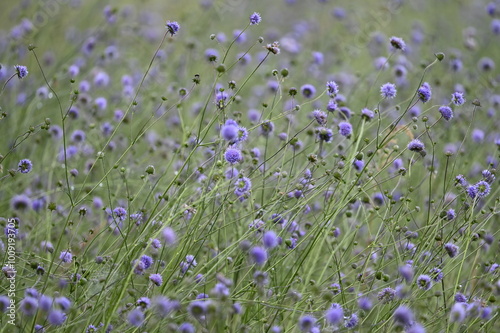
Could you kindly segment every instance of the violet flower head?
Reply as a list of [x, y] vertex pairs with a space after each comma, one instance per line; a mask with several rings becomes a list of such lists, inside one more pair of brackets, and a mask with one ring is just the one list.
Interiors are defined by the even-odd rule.
[[22, 79], [28, 75], [28, 70], [26, 66], [19, 65], [15, 65], [16, 73], [19, 79]]
[[392, 99], [396, 97], [397, 92], [395, 84], [391, 83], [386, 83], [382, 85], [380, 89], [381, 96], [385, 99]]
[[418, 90], [417, 94], [418, 94], [419, 99], [424, 103], [428, 102], [431, 99], [432, 95], [432, 91], [430, 85], [426, 82], [424, 82]]
[[179, 29], [180, 29], [180, 25], [175, 21], [167, 21], [166, 26], [168, 33], [170, 33], [172, 37], [173, 36], [178, 33]]
[[18, 171], [24, 174], [29, 173], [32, 169], [32, 162], [28, 159], [22, 159], [18, 164]]
[[393, 36], [393, 37], [390, 38], [390, 44], [394, 49], [404, 51], [406, 50], [406, 45], [403, 39], [398, 37]]
[[250, 23], [250, 25], [258, 25], [261, 21], [262, 19], [260, 14], [256, 12], [255, 12], [249, 17]]
[[442, 106], [438, 108], [439, 112], [446, 121], [448, 121], [453, 118], [453, 110], [448, 106]]

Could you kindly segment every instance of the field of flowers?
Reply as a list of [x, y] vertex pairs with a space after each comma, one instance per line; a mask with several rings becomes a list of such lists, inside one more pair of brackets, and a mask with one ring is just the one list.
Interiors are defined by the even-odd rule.
[[499, 188], [495, 173], [500, 157], [500, 22], [500, 1], [382, 0], [378, 1], [290, 0], [262, 1], [227, 0], [175, 1], [22, 0], [3, 2], [0, 14], [0, 249], [0, 332], [254, 332], [258, 333], [299, 332], [500, 332]]

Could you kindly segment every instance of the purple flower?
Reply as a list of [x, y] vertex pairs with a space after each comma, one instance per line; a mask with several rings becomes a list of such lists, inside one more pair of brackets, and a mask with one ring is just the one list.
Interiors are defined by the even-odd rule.
[[255, 264], [260, 266], [264, 265], [267, 260], [267, 252], [264, 248], [256, 246], [257, 247], [253, 247], [250, 251], [250, 255], [252, 259], [252, 260]]
[[426, 82], [424, 82], [418, 90], [418, 93], [417, 91], [420, 100], [424, 103], [428, 102], [431, 99], [432, 95], [432, 91], [430, 85]]
[[144, 309], [145, 309], [149, 308], [151, 303], [149, 298], [147, 297], [140, 297], [136, 302], [136, 304], [139, 308]]
[[161, 286], [163, 282], [162, 277], [160, 274], [151, 274], [149, 277], [150, 281], [154, 283], [157, 286]]
[[182, 323], [178, 328], [178, 331], [181, 333], [195, 333], [196, 331], [195, 327], [190, 323], [184, 322], [186, 323]]
[[337, 83], [333, 81], [328, 81], [326, 84], [327, 91], [330, 97], [334, 97], [339, 93], [339, 89]]
[[313, 98], [316, 93], [316, 90], [314, 86], [310, 84], [305, 84], [300, 88], [302, 95], [306, 98]]
[[127, 319], [130, 325], [132, 326], [139, 327], [144, 323], [145, 317], [143, 312], [138, 308], [137, 308], [133, 310], [128, 314]]
[[452, 323], [465, 321], [464, 320], [466, 316], [466, 312], [465, 308], [464, 303], [455, 303], [452, 307], [450, 314], [450, 320]]
[[378, 293], [377, 297], [381, 302], [385, 304], [390, 302], [394, 300], [396, 292], [395, 290], [389, 287], [387, 287]]
[[260, 131], [263, 136], [268, 137], [274, 130], [274, 123], [268, 120], [267, 120], [263, 122], [260, 127]]
[[188, 307], [188, 312], [195, 318], [199, 319], [206, 314], [209, 301], [202, 301], [198, 300], [190, 303]]
[[32, 316], [36, 314], [38, 306], [38, 302], [36, 298], [32, 297], [25, 297], [20, 303], [19, 308], [24, 314], [28, 316]]
[[67, 297], [62, 296], [55, 298], [54, 303], [54, 305], [55, 305], [65, 312], [69, 311], [69, 310], [71, 306], [71, 302]]
[[242, 161], [243, 157], [241, 152], [239, 149], [233, 148], [228, 148], [225, 153], [224, 156], [227, 162], [231, 164], [236, 164]]
[[382, 85], [380, 89], [381, 96], [386, 99], [392, 99], [395, 97], [396, 97], [397, 92], [396, 87], [394, 84], [390, 83], [386, 83]]
[[471, 185], [469, 186], [468, 186], [466, 191], [467, 191], [468, 196], [472, 199], [475, 199], [477, 197], [478, 193], [478, 189], [475, 185]]
[[15, 65], [16, 73], [19, 79], [22, 79], [28, 75], [28, 70], [26, 66], [19, 65]]
[[327, 118], [328, 114], [323, 111], [319, 110], [314, 110], [312, 113], [313, 116], [320, 126], [321, 125], [325, 125], [327, 122]]
[[467, 299], [466, 296], [459, 292], [455, 294], [454, 298], [455, 302], [462, 303], [467, 303]]
[[299, 320], [298, 325], [301, 331], [306, 332], [310, 332], [316, 322], [316, 318], [313, 317], [308, 315], [306, 315], [299, 318]]
[[23, 194], [19, 194], [21, 195], [17, 195], [13, 196], [10, 202], [10, 205], [13, 210], [25, 210], [32, 206], [32, 202], [31, 200], [27, 195]]
[[404, 305], [401, 305], [394, 311], [393, 316], [394, 320], [397, 325], [400, 325], [405, 327], [410, 326], [411, 326], [414, 321], [414, 317], [412, 311], [408, 307]]
[[453, 118], [453, 111], [450, 107], [446, 106], [442, 106], [438, 109], [443, 118], [448, 121], [452, 118]]
[[152, 308], [154, 309], [155, 313], [159, 315], [161, 318], [165, 317], [179, 307], [179, 305], [177, 301], [173, 301], [163, 296], [157, 296], [152, 299]]
[[63, 263], [71, 263], [72, 261], [72, 257], [73, 257], [69, 250], [66, 250], [61, 252], [59, 258]]
[[176, 242], [176, 235], [175, 231], [171, 228], [170, 227], [166, 227], [162, 232], [163, 239], [165, 243], [167, 246], [171, 246], [175, 244]]
[[338, 108], [338, 104], [337, 103], [334, 99], [330, 99], [326, 107], [327, 111], [332, 112], [333, 112]]
[[399, 272], [406, 282], [409, 283], [413, 278], [413, 274], [414, 274], [412, 266], [406, 264], [399, 267]]
[[368, 121], [372, 120], [374, 116], [374, 112], [371, 110], [367, 108], [363, 108], [361, 111], [361, 115], [364, 120]]
[[320, 127], [316, 129], [319, 139], [327, 143], [328, 143], [332, 142], [333, 136], [333, 132], [331, 129], [323, 127]]
[[28, 159], [22, 159], [18, 164], [18, 171], [24, 174], [29, 173], [32, 169], [32, 162]]
[[410, 151], [419, 152], [423, 151], [425, 148], [424, 144], [419, 140], [418, 139], [414, 139], [409, 143], [407, 147]]
[[358, 317], [356, 313], [353, 313], [345, 323], [344, 326], [349, 329], [356, 327], [358, 325], [358, 321], [359, 321]]
[[443, 275], [442, 270], [437, 267], [433, 267], [429, 272], [430, 276], [431, 276], [433, 281], [436, 282], [438, 282], [442, 280], [443, 279]]
[[167, 21], [166, 26], [168, 33], [170, 33], [172, 37], [173, 36], [179, 31], [180, 27], [180, 25], [175, 21]]
[[325, 318], [329, 324], [334, 325], [338, 324], [342, 319], [343, 321], [344, 315], [343, 308], [337, 303], [333, 303], [330, 308], [326, 311], [325, 316]]
[[446, 243], [444, 246], [444, 248], [448, 255], [452, 258], [457, 256], [459, 251], [459, 247], [452, 243]]
[[368, 311], [372, 308], [372, 301], [367, 297], [362, 297], [358, 299], [358, 306], [361, 310]]
[[217, 60], [219, 56], [219, 52], [216, 50], [212, 48], [208, 48], [210, 49], [205, 50], [205, 57], [208, 61], [213, 62], [217, 61]]
[[350, 123], [346, 122], [340, 122], [338, 126], [339, 128], [339, 132], [342, 136], [349, 137], [352, 133], [352, 126]]
[[489, 183], [483, 180], [482, 180], [477, 183], [473, 186], [477, 189], [477, 196], [480, 198], [482, 198], [486, 196], [490, 193], [490, 187]]
[[59, 310], [53, 310], [48, 314], [47, 319], [50, 324], [55, 326], [59, 326], [63, 324], [65, 322], [66, 318], [66, 314]]
[[400, 50], [405, 51], [406, 47], [406, 45], [403, 39], [398, 37], [396, 37], [394, 36], [390, 38], [390, 43], [393, 48], [397, 50], [399, 49]]
[[144, 264], [144, 268], [147, 269], [152, 266], [154, 261], [153, 260], [152, 258], [146, 255], [143, 255], [140, 259], [140, 261]]
[[263, 244], [266, 248], [271, 249], [277, 246], [278, 244], [278, 237], [274, 231], [270, 230], [264, 233], [262, 240]]
[[259, 13], [255, 12], [249, 17], [250, 23], [252, 25], [258, 25], [261, 21], [261, 17]]
[[453, 92], [452, 95], [451, 99], [452, 103], [458, 106], [460, 106], [464, 104], [466, 100], [465, 101], [464, 94], [461, 92]]
[[127, 216], [127, 212], [125, 208], [121, 207], [118, 207], [113, 210], [113, 213], [119, 221], [121, 221], [125, 220]]
[[234, 123], [229, 120], [228, 120], [221, 128], [220, 134], [223, 139], [230, 142], [234, 142], [237, 139], [238, 135], [238, 126], [234, 121]]
[[423, 274], [418, 277], [416, 282], [418, 287], [419, 288], [423, 290], [428, 290], [432, 287], [432, 283], [431, 278], [427, 275]]

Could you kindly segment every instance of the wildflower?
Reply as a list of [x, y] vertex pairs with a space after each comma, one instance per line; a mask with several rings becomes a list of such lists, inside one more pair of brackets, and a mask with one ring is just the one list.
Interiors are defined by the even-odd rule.
[[372, 301], [367, 297], [362, 297], [358, 299], [358, 306], [361, 310], [368, 311], [372, 308]]
[[179, 324], [178, 331], [181, 333], [195, 333], [196, 330], [194, 326], [190, 323], [185, 322], [180, 325]]
[[432, 94], [432, 91], [430, 85], [426, 82], [424, 82], [418, 90], [418, 93], [417, 91], [420, 100], [424, 103], [428, 102], [431, 98]]
[[217, 50], [210, 48], [205, 51], [205, 57], [208, 61], [213, 62], [217, 61], [217, 60], [219, 56], [219, 52]]
[[320, 126], [321, 125], [325, 125], [327, 122], [327, 118], [328, 114], [323, 111], [319, 110], [314, 110], [312, 113], [313, 116]]
[[150, 257], [146, 255], [143, 255], [140, 259], [141, 262], [145, 264], [144, 265], [145, 269], [147, 269], [152, 266], [153, 262], [153, 259]]
[[324, 127], [320, 127], [316, 129], [319, 139], [327, 143], [328, 143], [332, 142], [333, 136], [333, 131], [330, 129]]
[[22, 159], [18, 164], [18, 171], [25, 174], [30, 172], [32, 169], [32, 162], [28, 159]]
[[57, 306], [63, 311], [65, 312], [69, 311], [69, 310], [71, 306], [71, 302], [67, 297], [61, 296], [56, 298], [55, 297], [54, 304]]
[[467, 191], [468, 196], [472, 199], [475, 199], [478, 195], [478, 189], [476, 185], [472, 185], [468, 186], [466, 191]]
[[250, 23], [252, 25], [258, 25], [261, 21], [261, 17], [259, 13], [255, 12], [249, 17]]
[[31, 206], [32, 202], [30, 198], [26, 195], [23, 194], [19, 195], [15, 195], [12, 199], [11, 198], [10, 205], [13, 210], [25, 210], [29, 208]]
[[302, 95], [306, 98], [313, 98], [316, 93], [316, 90], [314, 86], [310, 84], [305, 84], [300, 88]]
[[452, 103], [458, 106], [460, 106], [464, 104], [466, 100], [465, 101], [464, 94], [461, 92], [453, 92], [452, 95], [451, 99]]
[[430, 276], [431, 276], [433, 281], [436, 282], [438, 282], [442, 280], [443, 279], [443, 275], [442, 270], [437, 267], [433, 267], [429, 272]]
[[463, 303], [455, 303], [452, 307], [450, 314], [450, 320], [452, 323], [457, 322], [461, 322], [465, 319], [466, 315], [465, 307]]
[[357, 326], [359, 321], [358, 317], [356, 313], [353, 313], [345, 323], [344, 326], [349, 329]]
[[442, 106], [438, 109], [443, 118], [448, 121], [452, 118], [453, 118], [453, 111], [450, 107], [446, 106]]
[[381, 292], [378, 293], [377, 297], [381, 302], [385, 304], [390, 302], [393, 301], [395, 296], [396, 292], [395, 290], [389, 287], [386, 287], [388, 288], [384, 288]]
[[175, 231], [171, 228], [169, 227], [167, 227], [163, 229], [162, 233], [163, 239], [164, 241], [167, 246], [171, 246], [175, 244], [176, 242], [176, 235]]
[[264, 265], [267, 260], [267, 253], [265, 249], [261, 247], [253, 247], [250, 251], [250, 253], [252, 260], [255, 264], [260, 266]]
[[349, 137], [351, 136], [352, 132], [352, 126], [350, 123], [346, 122], [340, 122], [338, 126], [339, 128], [339, 132], [342, 136]]
[[399, 267], [399, 272], [403, 278], [404, 278], [407, 283], [410, 282], [413, 278], [413, 273], [414, 275], [413, 269], [411, 265], [401, 265], [403, 266]]
[[158, 315], [163, 318], [175, 310], [179, 307], [179, 305], [177, 301], [173, 301], [163, 296], [157, 296], [152, 299], [151, 305], [152, 303], [152, 308], [155, 312]]
[[337, 83], [333, 81], [328, 81], [326, 84], [327, 91], [330, 97], [334, 97], [339, 93], [339, 89]]
[[59, 258], [63, 263], [71, 263], [73, 255], [67, 250], [61, 252]]
[[276, 55], [280, 53], [279, 42], [276, 41], [271, 44], [267, 44], [265, 47], [268, 51]]
[[15, 65], [16, 73], [19, 79], [22, 79], [28, 75], [28, 70], [26, 66], [19, 65]]
[[420, 275], [417, 279], [417, 283], [416, 281], [418, 287], [423, 290], [428, 290], [432, 287], [432, 283], [431, 279], [428, 275], [422, 274], [424, 275]]
[[452, 258], [457, 256], [459, 251], [459, 247], [452, 243], [446, 243], [444, 246], [444, 248], [448, 255]]
[[136, 301], [136, 305], [140, 308], [145, 309], [149, 308], [151, 303], [149, 298], [147, 297], [141, 297]]
[[367, 108], [363, 108], [361, 111], [361, 116], [364, 120], [369, 121], [373, 119], [374, 117], [374, 112], [371, 110]]
[[338, 107], [338, 106], [337, 102], [333, 99], [330, 99], [326, 107], [327, 111], [332, 112], [334, 112]]
[[207, 308], [208, 302], [206, 301], [202, 301], [198, 300], [190, 303], [188, 307], [188, 312], [194, 317], [199, 319], [200, 318], [205, 315], [208, 309]]
[[482, 198], [486, 196], [490, 193], [490, 187], [489, 183], [483, 180], [482, 180], [477, 183], [473, 186], [477, 189], [477, 196], [480, 198]]
[[487, 183], [492, 184], [495, 180], [496, 178], [494, 174], [488, 170], [483, 170], [482, 173], [481, 173], [484, 179]]
[[48, 321], [51, 325], [58, 326], [62, 325], [65, 322], [66, 318], [66, 314], [61, 311], [57, 310], [54, 310], [50, 312], [47, 318]]
[[455, 177], [455, 183], [456, 187], [458, 185], [463, 186], [467, 186], [468, 183], [466, 179], [463, 175], [460, 174]]
[[264, 233], [262, 240], [263, 244], [266, 248], [271, 249], [277, 246], [278, 244], [278, 237], [274, 231], [270, 230]]
[[234, 142], [237, 139], [238, 135], [238, 127], [235, 121], [227, 120], [226, 122], [221, 128], [220, 134], [223, 139], [230, 142]]
[[242, 161], [243, 157], [241, 151], [238, 149], [234, 148], [231, 148], [227, 149], [224, 155], [225, 158], [228, 163], [232, 164], [236, 164]]
[[168, 33], [170, 33], [172, 37], [173, 36], [179, 31], [180, 27], [180, 25], [175, 21], [167, 21], [166, 26]]
[[299, 322], [298, 324], [301, 331], [306, 332], [310, 332], [316, 322], [316, 318], [313, 317], [308, 315], [306, 315], [299, 318]]
[[334, 325], [338, 323], [344, 318], [344, 314], [343, 309], [340, 304], [336, 303], [333, 303], [330, 308], [326, 311], [325, 316], [325, 320], [332, 325]]
[[390, 43], [393, 48], [397, 50], [399, 49], [400, 50], [405, 51], [406, 47], [406, 45], [403, 39], [398, 37], [396, 37], [394, 36], [390, 38]]
[[119, 221], [121, 221], [125, 220], [127, 216], [127, 212], [125, 208], [121, 207], [118, 207], [113, 210], [113, 213]]
[[407, 148], [411, 151], [418, 152], [422, 152], [425, 148], [424, 144], [419, 140], [418, 139], [414, 139], [408, 144]]
[[36, 298], [27, 296], [20, 303], [19, 308], [24, 314], [28, 316], [32, 316], [36, 314], [38, 306], [38, 302]]
[[274, 123], [268, 120], [267, 120], [263, 122], [260, 127], [260, 131], [263, 136], [268, 137], [274, 130]]
[[138, 308], [137, 308], [133, 310], [128, 314], [127, 319], [130, 325], [137, 327], [139, 327], [144, 323], [145, 317], [143, 312]]
[[408, 307], [404, 305], [401, 305], [394, 311], [393, 316], [394, 320], [396, 324], [407, 327], [407, 326], [411, 326], [414, 320], [414, 317], [412, 311]]
[[149, 278], [151, 282], [152, 282], [157, 286], [161, 286], [163, 281], [162, 278], [163, 277], [159, 274], [151, 274]]
[[390, 83], [386, 83], [382, 85], [380, 89], [381, 96], [386, 99], [392, 99], [395, 97], [396, 97], [397, 92], [396, 87], [394, 84]]

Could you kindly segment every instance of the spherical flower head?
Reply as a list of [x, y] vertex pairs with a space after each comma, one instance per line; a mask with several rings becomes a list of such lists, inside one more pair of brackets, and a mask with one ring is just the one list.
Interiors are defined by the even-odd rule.
[[59, 258], [63, 263], [71, 263], [72, 261], [72, 256], [71, 252], [70, 252], [66, 250], [61, 252]]
[[432, 91], [430, 85], [426, 82], [424, 82], [420, 88], [418, 90], [418, 96], [420, 100], [424, 103], [428, 102], [431, 99], [432, 95]]
[[138, 308], [136, 308], [129, 313], [127, 317], [128, 323], [132, 326], [139, 327], [144, 323], [145, 317], [143, 312]]
[[127, 212], [125, 208], [121, 207], [118, 207], [113, 210], [114, 217], [115, 216], [119, 221], [123, 221], [125, 220], [127, 216]]
[[263, 136], [267, 137], [274, 131], [274, 127], [275, 127], [274, 123], [268, 120], [267, 120], [263, 122], [260, 127], [260, 131]]
[[32, 316], [36, 314], [38, 307], [38, 302], [36, 298], [27, 296], [21, 302], [19, 306], [20, 310], [26, 315], [28, 316]]
[[459, 251], [459, 247], [452, 243], [446, 243], [444, 246], [444, 248], [448, 255], [452, 258], [456, 257], [458, 255]]
[[358, 317], [356, 313], [353, 313], [345, 323], [344, 326], [349, 329], [353, 328], [357, 326], [359, 321]]
[[184, 322], [186, 323], [182, 323], [178, 328], [178, 331], [181, 333], [195, 333], [196, 331], [195, 327], [190, 323]]
[[196, 318], [200, 318], [205, 315], [208, 309], [208, 307], [209, 301], [198, 300], [190, 303], [188, 307], [188, 311], [192, 316]]
[[483, 177], [484, 180], [490, 184], [491, 184], [495, 181], [496, 177], [495, 176], [491, 171], [487, 170], [483, 170], [481, 173]]
[[141, 308], [144, 309], [146, 309], [150, 307], [151, 303], [150, 299], [147, 297], [141, 297], [136, 301], [136, 305]]
[[141, 255], [140, 261], [145, 264], [144, 265], [145, 269], [147, 269], [152, 266], [154, 261], [151, 257], [147, 255], [143, 255], [142, 257]]
[[163, 281], [162, 278], [163, 277], [159, 274], [151, 274], [149, 277], [150, 281], [154, 283], [157, 286], [161, 286]]
[[271, 249], [277, 246], [278, 244], [278, 237], [276, 233], [274, 231], [270, 230], [265, 232], [262, 238], [263, 245], [268, 249]]
[[447, 121], [448, 121], [453, 118], [453, 111], [450, 107], [446, 106], [442, 106], [438, 109], [443, 118]]
[[390, 39], [390, 44], [394, 49], [399, 50], [405, 51], [406, 47], [406, 45], [403, 39], [398, 37], [392, 36]]
[[334, 97], [339, 93], [339, 89], [337, 83], [333, 81], [328, 81], [326, 84], [326, 88], [329, 95], [329, 96], [333, 98]]
[[467, 297], [463, 294], [459, 292], [455, 294], [454, 298], [455, 302], [462, 303], [467, 303]]
[[340, 122], [338, 126], [339, 128], [339, 132], [342, 136], [349, 137], [351, 136], [352, 132], [352, 126], [350, 123], [346, 122]]
[[331, 129], [323, 127], [319, 127], [318, 129], [317, 127], [317, 131], [319, 139], [327, 143], [328, 143], [332, 142], [333, 138], [333, 132]]
[[477, 191], [477, 196], [480, 198], [482, 198], [486, 196], [490, 193], [490, 187], [489, 183], [483, 180], [480, 181], [474, 185], [476, 187]]
[[452, 95], [451, 99], [452, 103], [458, 106], [460, 106], [464, 104], [466, 100], [465, 99], [464, 94], [461, 92], [453, 92]]
[[396, 97], [397, 92], [395, 84], [391, 83], [386, 83], [382, 85], [380, 89], [381, 96], [385, 99], [392, 99], [395, 97]]
[[475, 185], [471, 185], [467, 187], [466, 191], [468, 195], [471, 199], [475, 199], [478, 195], [478, 189]]
[[329, 324], [334, 325], [338, 324], [344, 318], [344, 314], [343, 309], [340, 304], [336, 303], [333, 303], [329, 309], [325, 312], [325, 318]]
[[320, 126], [321, 125], [325, 125], [327, 122], [327, 118], [328, 114], [323, 111], [319, 110], [314, 110], [312, 113], [313, 116]]
[[316, 89], [313, 85], [309, 84], [305, 84], [300, 88], [302, 95], [306, 98], [312, 98], [314, 97], [316, 93]]
[[162, 232], [162, 236], [164, 241], [167, 246], [171, 246], [175, 244], [176, 242], [177, 237], [175, 232], [172, 228], [168, 227], [165, 227]]
[[18, 171], [24, 174], [29, 173], [32, 169], [32, 162], [28, 159], [22, 159], [18, 164]]
[[396, 292], [395, 290], [389, 287], [387, 287], [378, 293], [377, 297], [381, 302], [385, 304], [390, 302], [394, 300]]
[[367, 297], [362, 297], [358, 299], [358, 306], [361, 310], [366, 311], [367, 311], [371, 310], [372, 306], [372, 301]]
[[367, 108], [363, 108], [361, 111], [361, 115], [362, 119], [366, 120], [367, 121], [371, 121], [374, 117], [374, 112], [371, 110]]
[[50, 324], [55, 326], [59, 326], [63, 324], [65, 322], [66, 318], [66, 314], [59, 310], [53, 310], [48, 314], [47, 319]]
[[256, 265], [260, 266], [264, 265], [267, 260], [268, 257], [267, 252], [263, 247], [255, 246], [257, 247], [253, 247], [250, 251], [250, 255], [252, 260]]
[[28, 70], [26, 66], [19, 65], [15, 65], [16, 73], [19, 79], [22, 79], [28, 75]]
[[467, 186], [468, 184], [467, 180], [466, 180], [465, 176], [464, 176], [460, 174], [455, 177], [455, 186], [459, 185], [462, 186]]
[[429, 273], [431, 277], [434, 282], [438, 282], [442, 280], [444, 276], [442, 272], [442, 270], [437, 267], [433, 267], [429, 272]]
[[412, 311], [408, 307], [404, 305], [401, 305], [394, 311], [393, 316], [394, 320], [397, 325], [400, 325], [405, 327], [410, 326], [412, 325], [414, 321], [414, 317]]
[[304, 332], [310, 332], [316, 322], [316, 318], [313, 317], [308, 315], [306, 315], [301, 317], [300, 316], [298, 324], [301, 331]]
[[452, 307], [450, 314], [450, 322], [454, 323], [457, 322], [461, 322], [465, 320], [466, 314], [466, 309], [464, 305], [464, 303], [455, 303]]
[[220, 133], [222, 138], [227, 141], [232, 142], [233, 142], [237, 139], [238, 135], [238, 126], [231, 123], [229, 124], [228, 125], [226, 121], [226, 124], [222, 126]]
[[179, 31], [180, 27], [180, 25], [175, 21], [167, 21], [166, 26], [168, 33], [170, 33], [172, 37], [173, 36]]
[[425, 148], [424, 144], [419, 140], [418, 139], [414, 139], [407, 145], [408, 150], [416, 152], [420, 152], [424, 150]]
[[413, 278], [413, 277], [414, 272], [412, 266], [406, 264], [399, 267], [399, 272], [406, 282], [409, 283]]
[[240, 150], [235, 148], [228, 148], [225, 153], [224, 156], [227, 162], [233, 165], [241, 162], [243, 158], [242, 154]]
[[416, 282], [418, 287], [419, 288], [423, 290], [429, 290], [432, 286], [432, 282], [430, 276], [423, 274], [418, 277]]
[[219, 56], [219, 52], [216, 50], [212, 48], [210, 48], [205, 51], [205, 57], [208, 61], [213, 62], [217, 61], [217, 60]]
[[250, 23], [250, 25], [258, 25], [261, 21], [262, 20], [260, 14], [256, 12], [255, 12], [249, 17]]

